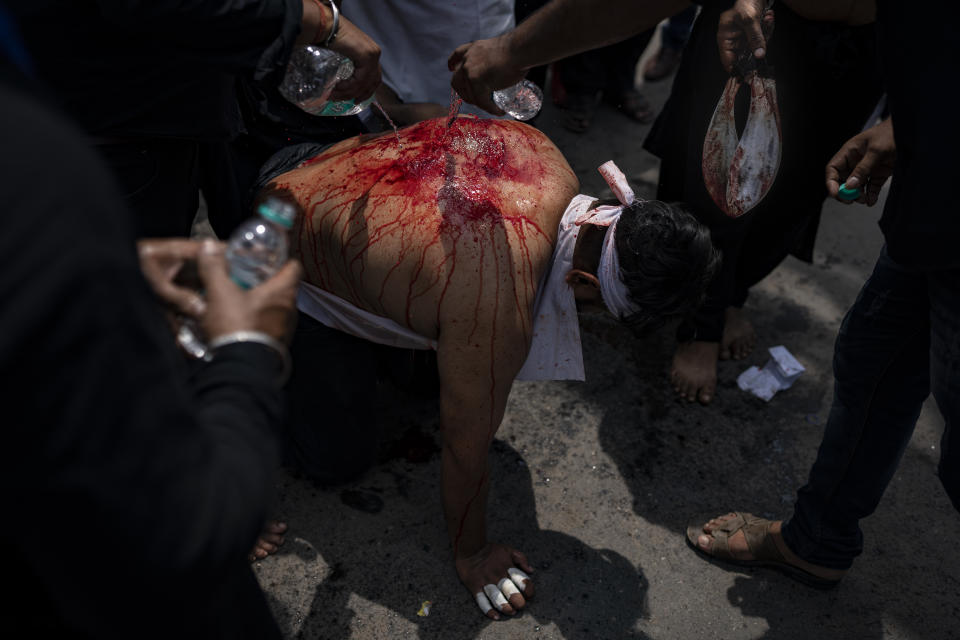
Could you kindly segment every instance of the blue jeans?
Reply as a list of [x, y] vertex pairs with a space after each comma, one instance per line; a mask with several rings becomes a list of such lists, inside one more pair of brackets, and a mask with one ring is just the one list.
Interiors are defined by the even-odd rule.
[[884, 247], [873, 271], [841, 325], [834, 352], [835, 395], [824, 436], [806, 486], [800, 489], [792, 518], [783, 527], [784, 540], [798, 556], [816, 565], [847, 570], [864, 546], [858, 521], [874, 512], [904, 453], [925, 400], [932, 391], [945, 420], [938, 474], [955, 508], [960, 509], [960, 441], [950, 438], [960, 415], [960, 270], [918, 271], [905, 268], [892, 260]]

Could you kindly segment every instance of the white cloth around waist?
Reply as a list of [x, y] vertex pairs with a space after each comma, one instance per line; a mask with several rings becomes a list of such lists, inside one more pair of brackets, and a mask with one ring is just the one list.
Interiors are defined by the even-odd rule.
[[[573, 224], [576, 217], [586, 211], [596, 198], [578, 195], [569, 204], [560, 222], [557, 241], [548, 270], [541, 277], [534, 306], [530, 349], [523, 366], [516, 376], [516, 380], [585, 380], [579, 329], [579, 320], [572, 288], [566, 283], [566, 275], [572, 267], [573, 250], [580, 227]], [[437, 341], [422, 336], [391, 319], [366, 311], [327, 291], [302, 281], [297, 294], [297, 306], [302, 312], [329, 327], [374, 343], [399, 348], [425, 350], [437, 350]]]
[[297, 306], [302, 312], [329, 327], [368, 341], [392, 347], [422, 350], [437, 350], [437, 341], [421, 336], [410, 329], [388, 318], [368, 312], [329, 292], [306, 282], [301, 282], [297, 296]]

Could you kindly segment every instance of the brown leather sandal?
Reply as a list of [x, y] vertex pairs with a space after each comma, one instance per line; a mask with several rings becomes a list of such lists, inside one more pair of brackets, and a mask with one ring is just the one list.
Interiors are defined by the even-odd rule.
[[[808, 586], [820, 589], [830, 589], [839, 584], [840, 578], [832, 579], [819, 576], [791, 563], [784, 557], [773, 538], [767, 532], [772, 521], [757, 517], [749, 513], [735, 512], [735, 517], [731, 518], [707, 534], [702, 527], [712, 518], [695, 519], [687, 528], [686, 536], [688, 544], [698, 553], [708, 559], [743, 567], [764, 567], [774, 569]], [[753, 560], [741, 560], [733, 556], [729, 546], [729, 539], [742, 529]], [[700, 535], [707, 535], [713, 538], [713, 545], [709, 552], [702, 549], [697, 542]], [[836, 571], [839, 576], [844, 572]]]

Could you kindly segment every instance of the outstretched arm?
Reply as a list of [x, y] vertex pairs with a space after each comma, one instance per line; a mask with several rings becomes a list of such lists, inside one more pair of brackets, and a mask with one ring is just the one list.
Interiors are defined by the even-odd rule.
[[463, 44], [454, 51], [448, 61], [448, 66], [454, 73], [451, 84], [464, 100], [492, 113], [503, 114], [491, 100], [491, 91], [513, 85], [521, 80], [528, 69], [584, 51], [620, 41], [654, 26], [661, 20], [682, 10], [691, 3], [686, 0], [610, 0], [599, 5], [591, 0], [555, 0], [539, 10], [515, 29], [499, 37]]
[[489, 487], [488, 450], [502, 419], [513, 379], [522, 365], [528, 346], [522, 332], [504, 327], [493, 321], [473, 323], [466, 314], [458, 323], [449, 323], [442, 328], [438, 346], [438, 364], [441, 386], [441, 420], [443, 432], [442, 465], [442, 497], [447, 526], [459, 577], [486, 615], [494, 619], [499, 617], [497, 610], [510, 615], [525, 605], [525, 597], [532, 595], [533, 586], [521, 576], [512, 581], [518, 567], [525, 572], [532, 571], [523, 554], [507, 546], [490, 542], [486, 534], [486, 504]]

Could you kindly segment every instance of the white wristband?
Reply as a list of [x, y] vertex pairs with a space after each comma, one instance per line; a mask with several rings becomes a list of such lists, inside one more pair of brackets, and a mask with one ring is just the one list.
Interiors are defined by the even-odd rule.
[[221, 335], [214, 338], [208, 343], [208, 351], [213, 352], [219, 348], [233, 344], [249, 342], [259, 343], [271, 349], [279, 355], [281, 360], [281, 374], [279, 378], [279, 385], [283, 386], [289, 378], [292, 367], [291, 357], [289, 351], [285, 345], [266, 333], [255, 331], [242, 330]]

